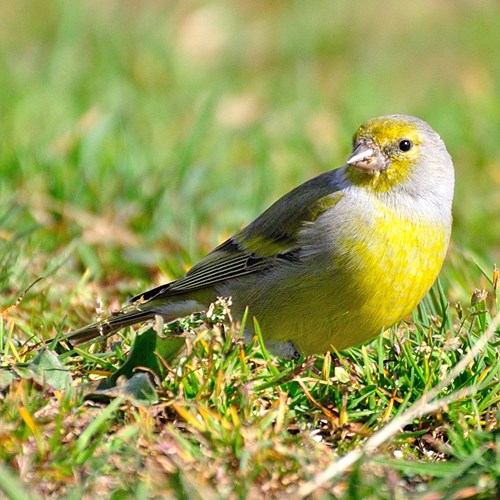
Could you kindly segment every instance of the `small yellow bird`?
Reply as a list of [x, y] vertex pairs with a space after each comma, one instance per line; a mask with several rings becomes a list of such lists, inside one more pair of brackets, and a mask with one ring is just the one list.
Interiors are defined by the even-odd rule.
[[[249, 225], [216, 248], [181, 278], [133, 297], [130, 304], [119, 313], [69, 334], [68, 341], [78, 344], [160, 315], [168, 321], [205, 309], [220, 296], [231, 297], [233, 318], [240, 318], [248, 305], [250, 316], [258, 319], [267, 347], [277, 355], [289, 358], [326, 352], [332, 348], [343, 349], [369, 340], [409, 314], [429, 290], [441, 269], [449, 242], [452, 219], [451, 209], [454, 187], [454, 170], [452, 161], [439, 135], [425, 122], [412, 116], [390, 115], [372, 119], [361, 125], [354, 135], [352, 153], [344, 166], [315, 177], [286, 194]], [[245, 339], [253, 338], [253, 328], [246, 327]]]

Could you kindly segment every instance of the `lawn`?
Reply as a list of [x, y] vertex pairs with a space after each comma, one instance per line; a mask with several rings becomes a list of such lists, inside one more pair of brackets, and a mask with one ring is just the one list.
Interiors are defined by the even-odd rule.
[[[273, 1], [207, 2], [21, 0], [0, 3], [0, 382], [0, 491], [9, 498], [168, 498], [328, 497], [333, 498], [493, 498], [500, 491], [500, 382], [497, 285], [500, 254], [500, 31], [500, 8], [496, 1], [462, 2]], [[141, 290], [178, 277], [215, 246], [258, 215], [277, 198], [306, 179], [343, 164], [350, 152], [352, 133], [365, 119], [391, 113], [421, 116], [441, 134], [455, 163], [456, 177], [452, 242], [439, 281], [412, 316], [368, 345], [291, 362], [268, 355], [258, 335], [253, 344], [244, 346], [223, 302], [216, 306], [210, 319], [194, 316], [180, 320], [159, 338], [149, 324], [141, 336], [129, 327], [107, 341], [60, 353], [47, 341], [117, 308]], [[162, 355], [148, 357], [149, 377], [139, 374], [114, 386], [133, 345]], [[175, 357], [168, 349], [180, 342], [185, 349]]]

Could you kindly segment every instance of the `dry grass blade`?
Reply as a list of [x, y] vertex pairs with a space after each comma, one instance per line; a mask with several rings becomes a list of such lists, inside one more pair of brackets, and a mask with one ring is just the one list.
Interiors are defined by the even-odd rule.
[[345, 471], [362, 457], [371, 453], [392, 437], [415, 418], [428, 414], [451, 403], [476, 393], [477, 388], [473, 386], [457, 391], [445, 397], [433, 401], [436, 396], [454, 380], [493, 337], [500, 322], [500, 313], [497, 313], [484, 334], [443, 380], [416, 402], [407, 410], [371, 436], [361, 448], [353, 450], [334, 462], [326, 469], [318, 474], [311, 480], [303, 484], [296, 493], [296, 498], [302, 498], [308, 496]]
[[5, 317], [22, 302], [26, 295], [30, 290], [32, 288], [39, 282], [43, 279], [45, 278], [43, 277], [39, 277], [33, 281], [29, 286], [24, 289], [14, 303], [9, 306], [3, 310], [0, 310], [0, 316]]

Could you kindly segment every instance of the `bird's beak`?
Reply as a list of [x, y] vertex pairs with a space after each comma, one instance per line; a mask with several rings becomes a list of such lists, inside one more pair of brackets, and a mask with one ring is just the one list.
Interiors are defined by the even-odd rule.
[[360, 142], [355, 147], [354, 151], [348, 159], [347, 164], [352, 166], [363, 172], [372, 174], [383, 170], [387, 168], [386, 159], [378, 148], [371, 144]]

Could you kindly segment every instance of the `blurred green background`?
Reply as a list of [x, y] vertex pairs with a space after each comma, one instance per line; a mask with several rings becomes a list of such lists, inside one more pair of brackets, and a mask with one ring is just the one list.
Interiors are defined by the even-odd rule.
[[0, 242], [23, 244], [30, 264], [4, 278], [4, 285], [19, 286], [47, 269], [40, 256], [68, 255], [77, 274], [88, 268], [102, 280], [124, 275], [149, 281], [158, 266], [172, 278], [295, 185], [326, 170], [342, 165], [349, 152], [354, 129], [367, 118], [388, 113], [411, 113], [428, 121], [443, 137], [455, 162], [457, 176], [452, 254], [467, 261], [470, 249], [490, 263], [499, 259], [500, 194], [500, 8], [497, 1], [424, 1], [405, 3], [394, 0], [376, 2], [343, 0], [307, 2], [292, 1], [177, 2], [114, 0], [84, 2], [24, 0], [0, 3], [0, 201]]

